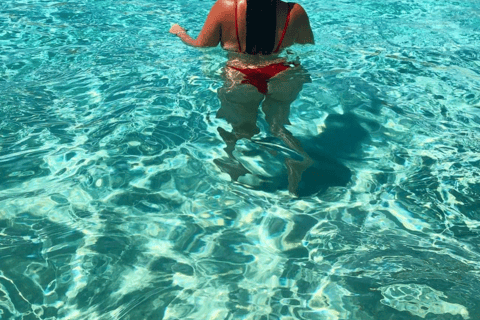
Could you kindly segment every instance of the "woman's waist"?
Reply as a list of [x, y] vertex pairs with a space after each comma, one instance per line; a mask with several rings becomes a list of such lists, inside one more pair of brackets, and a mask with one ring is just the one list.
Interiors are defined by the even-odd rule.
[[226, 65], [232, 67], [242, 69], [252, 69], [259, 68], [271, 65], [280, 64], [290, 64], [285, 57], [280, 57], [277, 55], [259, 55], [237, 54], [230, 54], [229, 59]]
[[299, 65], [297, 62], [293, 61], [289, 62], [284, 58], [280, 59], [278, 59], [274, 60], [266, 61], [259, 63], [247, 63], [240, 61], [228, 61], [226, 65], [228, 67], [230, 67], [236, 69], [260, 69], [269, 67], [274, 66], [278, 66], [283, 65], [289, 67], [294, 67]]

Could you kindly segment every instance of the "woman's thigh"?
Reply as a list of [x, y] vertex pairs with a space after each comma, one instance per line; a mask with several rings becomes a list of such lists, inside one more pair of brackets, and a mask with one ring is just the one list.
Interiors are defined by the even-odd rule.
[[302, 89], [304, 84], [311, 82], [311, 78], [305, 69], [301, 66], [297, 65], [286, 70], [278, 74], [270, 79], [268, 83], [268, 92], [265, 98], [269, 99], [268, 98], [289, 103], [293, 102], [295, 100]]
[[266, 120], [270, 125], [284, 125], [289, 124], [288, 118], [289, 116], [291, 103], [297, 98], [305, 83], [311, 82], [311, 79], [305, 69], [300, 66], [296, 66], [286, 70], [271, 78], [268, 84], [268, 92], [265, 99], [262, 104], [262, 111], [264, 112]]
[[258, 129], [256, 125], [259, 106], [264, 97], [253, 85], [241, 83], [243, 78], [238, 70], [228, 74], [229, 76], [226, 80], [223, 87], [219, 88], [217, 91], [218, 96], [221, 103], [221, 107], [217, 113], [217, 118], [223, 118], [232, 125], [235, 132], [243, 136], [249, 136], [258, 133]]

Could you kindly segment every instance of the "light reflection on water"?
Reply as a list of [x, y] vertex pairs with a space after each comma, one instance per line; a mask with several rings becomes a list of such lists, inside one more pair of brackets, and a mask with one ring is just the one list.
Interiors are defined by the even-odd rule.
[[[259, 118], [260, 134], [237, 142], [234, 154], [251, 171], [262, 173], [260, 188], [252, 177], [235, 182], [213, 162], [227, 156], [218, 128], [232, 129], [226, 121], [214, 118], [221, 105], [216, 92], [223, 84], [222, 71], [227, 57], [220, 49], [198, 50], [186, 47], [166, 33], [172, 18], [197, 33], [211, 3], [193, 12], [188, 2], [32, 1], [2, 1], [0, 7], [0, 318], [14, 319], [270, 319], [475, 319], [479, 313], [479, 182], [480, 67], [477, 7], [475, 3], [378, 1], [301, 2], [310, 15], [318, 45], [292, 49], [312, 78], [291, 106], [289, 130], [324, 171], [319, 177], [304, 176], [306, 188], [318, 188], [318, 192], [298, 198], [288, 195], [284, 159], [296, 153], [269, 133], [264, 118]], [[351, 173], [338, 184], [339, 171]]]

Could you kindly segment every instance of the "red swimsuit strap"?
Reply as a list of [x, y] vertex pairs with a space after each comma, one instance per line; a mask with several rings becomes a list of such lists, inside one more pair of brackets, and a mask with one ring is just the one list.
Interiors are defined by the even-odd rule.
[[241, 46], [239, 38], [238, 28], [237, 15], [237, 1], [235, 1], [235, 20], [236, 34], [239, 50], [240, 54], [242, 51]]
[[290, 17], [291, 9], [294, 7], [290, 5], [292, 4], [290, 3], [288, 3], [288, 12], [285, 24], [282, 35], [280, 39], [279, 43], [277, 47], [273, 52], [274, 53], [278, 52], [279, 49], [282, 43], [287, 30], [288, 25]]

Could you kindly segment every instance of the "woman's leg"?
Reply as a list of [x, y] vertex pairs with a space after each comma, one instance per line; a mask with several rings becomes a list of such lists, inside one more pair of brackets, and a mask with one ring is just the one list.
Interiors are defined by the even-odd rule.
[[299, 70], [296, 67], [285, 71], [272, 78], [269, 82], [268, 87], [268, 93], [262, 104], [262, 110], [265, 114], [265, 118], [273, 135], [279, 138], [290, 148], [294, 150], [303, 157], [303, 161], [294, 160], [288, 157], [285, 161], [288, 173], [289, 189], [291, 193], [296, 194], [302, 174], [307, 168], [313, 164], [313, 161], [303, 149], [300, 142], [285, 128], [285, 125], [290, 124], [289, 119], [290, 107], [291, 103], [295, 100], [302, 89], [304, 83], [310, 81], [310, 78], [304, 73], [303, 69]]
[[[227, 122], [231, 124], [233, 130], [229, 132], [220, 127], [217, 129], [220, 135], [226, 144], [225, 150], [229, 157], [234, 160], [233, 153], [236, 142], [240, 139], [245, 138], [249, 139], [259, 132], [256, 122], [257, 122], [258, 108], [264, 97], [255, 87], [249, 84], [240, 84], [242, 77], [238, 71], [230, 71], [231, 73], [224, 86], [217, 91], [219, 99], [221, 103], [221, 107], [218, 111], [216, 117], [226, 119]], [[240, 176], [249, 172], [239, 163], [236, 163], [235, 168], [230, 168], [228, 173], [234, 181]]]

